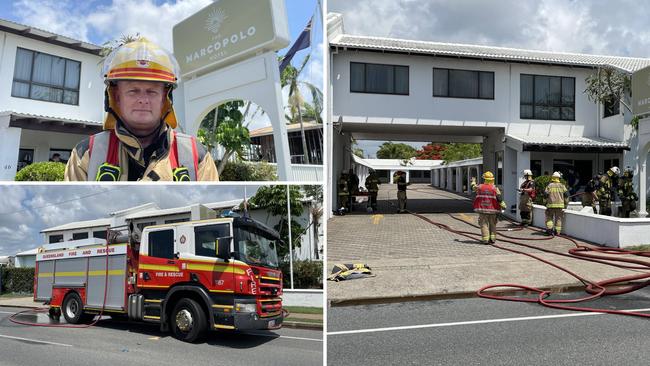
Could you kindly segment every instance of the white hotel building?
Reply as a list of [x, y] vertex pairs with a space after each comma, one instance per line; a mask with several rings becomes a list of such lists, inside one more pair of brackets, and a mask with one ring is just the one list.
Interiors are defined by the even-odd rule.
[[60, 154], [62, 159], [67, 160], [71, 151], [78, 142], [88, 135], [101, 131], [102, 125], [104, 84], [101, 75], [102, 59], [99, 55], [102, 47], [28, 26], [0, 19], [0, 141], [0, 180], [13, 180], [17, 170], [32, 162], [47, 161], [56, 153]]
[[[605, 106], [590, 101], [585, 93], [586, 78], [605, 66], [610, 66], [628, 74], [650, 65], [650, 59], [538, 51], [518, 49], [361, 36], [346, 34], [341, 14], [330, 13], [328, 17], [330, 118], [328, 179], [334, 190], [339, 172], [355, 164], [351, 154], [351, 140], [459, 142], [483, 143], [482, 171], [490, 170], [496, 174], [496, 183], [503, 188], [506, 202], [514, 204], [522, 170], [530, 168], [536, 175], [574, 167], [584, 183], [593, 175], [612, 166], [636, 168], [637, 135], [630, 123], [632, 116], [622, 105]], [[430, 180], [438, 186], [445, 186], [439, 171], [434, 170]], [[336, 191], [330, 191], [330, 199], [336, 199]]]

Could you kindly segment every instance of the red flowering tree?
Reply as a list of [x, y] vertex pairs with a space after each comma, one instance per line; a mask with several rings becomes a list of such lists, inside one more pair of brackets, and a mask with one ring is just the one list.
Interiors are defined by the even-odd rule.
[[445, 149], [445, 145], [437, 144], [430, 143], [423, 146], [422, 149], [416, 151], [416, 159], [421, 160], [443, 160], [442, 153]]

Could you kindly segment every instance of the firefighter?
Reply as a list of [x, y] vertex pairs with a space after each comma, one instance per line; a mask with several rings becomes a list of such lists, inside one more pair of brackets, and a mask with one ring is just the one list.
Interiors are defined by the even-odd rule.
[[338, 182], [338, 198], [339, 196], [338, 204], [338, 208], [337, 210], [339, 214], [343, 214], [347, 211], [349, 211], [349, 201], [348, 180], [349, 180], [347, 172], [343, 170], [340, 175]]
[[353, 207], [353, 205], [354, 201], [359, 189], [359, 179], [352, 168], [350, 168], [347, 176], [348, 182], [349, 205], [350, 211]]
[[368, 192], [369, 196], [369, 207], [373, 212], [377, 210], [377, 200], [379, 185], [381, 184], [378, 178], [374, 169], [370, 169], [369, 175], [365, 181], [365, 186]]
[[84, 139], [73, 149], [65, 171], [65, 181], [133, 181], [137, 180], [154, 181], [218, 181], [218, 173], [213, 159], [197, 141], [195, 137], [175, 132], [177, 121], [172, 102], [172, 90], [178, 86], [179, 68], [173, 55], [144, 38], [117, 47], [106, 59], [103, 68], [106, 87], [104, 105], [106, 115], [103, 124], [104, 131]]
[[483, 174], [484, 183], [479, 185], [474, 177], [471, 178], [471, 189], [477, 193], [473, 203], [474, 211], [479, 214], [479, 223], [481, 230], [481, 244], [493, 244], [496, 240], [496, 236], [497, 214], [506, 208], [506, 204], [502, 199], [501, 192], [494, 184], [494, 175], [488, 171]]
[[596, 206], [596, 202], [598, 201], [597, 191], [599, 186], [599, 182], [600, 176], [595, 174], [590, 181], [586, 184], [585, 189], [583, 193], [581, 198], [582, 206], [585, 207], [589, 206], [592, 207], [594, 214], [597, 214]]
[[564, 184], [560, 182], [561, 174], [560, 172], [554, 172], [551, 178], [551, 183], [545, 188], [546, 206], [546, 226], [548, 235], [556, 235], [561, 233], [562, 227], [562, 221], [563, 211], [567, 206], [569, 197], [569, 193]]
[[630, 218], [630, 212], [636, 210], [636, 202], [638, 198], [636, 193], [634, 192], [633, 181], [633, 172], [631, 168], [627, 167], [623, 174], [623, 177], [619, 179], [617, 191], [618, 195], [621, 200], [622, 204], [622, 208], [621, 217], [626, 218]]
[[532, 222], [532, 209], [533, 201], [535, 197], [536, 193], [535, 188], [535, 182], [533, 179], [533, 175], [531, 170], [527, 169], [523, 171], [524, 181], [520, 186], [518, 190], [520, 192], [519, 207], [520, 212], [521, 222], [523, 226], [529, 226]]
[[604, 215], [611, 216], [612, 212], [611, 207], [611, 203], [614, 198], [614, 184], [616, 179], [620, 173], [619, 168], [614, 166], [609, 169], [606, 173], [601, 176], [599, 183], [599, 187], [597, 191], [598, 200], [599, 204], [599, 214]]
[[398, 201], [398, 213], [406, 212], [407, 194], [406, 195], [407, 186], [411, 184], [407, 182], [406, 176], [406, 172], [400, 171], [396, 173], [397, 176], [396, 183], [398, 187], [397, 195]]

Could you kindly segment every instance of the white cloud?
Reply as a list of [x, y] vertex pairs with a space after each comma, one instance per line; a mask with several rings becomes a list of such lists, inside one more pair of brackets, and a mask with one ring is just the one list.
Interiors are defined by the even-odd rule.
[[646, 25], [650, 9], [630, 0], [608, 1], [577, 1], [555, 0], [525, 1], [510, 0], [496, 1], [472, 0], [459, 1], [439, 0], [361, 0], [357, 1], [329, 0], [329, 10], [343, 13], [346, 33], [399, 38], [488, 45], [555, 51], [591, 53], [638, 57], [650, 57], [650, 31]]

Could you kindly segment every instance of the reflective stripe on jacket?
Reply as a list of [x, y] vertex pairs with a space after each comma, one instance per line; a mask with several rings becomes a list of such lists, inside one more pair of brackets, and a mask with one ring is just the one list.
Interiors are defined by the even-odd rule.
[[556, 182], [552, 182], [546, 187], [545, 192], [547, 197], [547, 201], [546, 208], [565, 208], [565, 200], [568, 196], [568, 192], [566, 188], [562, 183]]
[[474, 211], [480, 213], [485, 213], [492, 214], [500, 212], [500, 207], [498, 199], [498, 189], [496, 186], [489, 184], [480, 184], [475, 188], [476, 194], [473, 204]]

